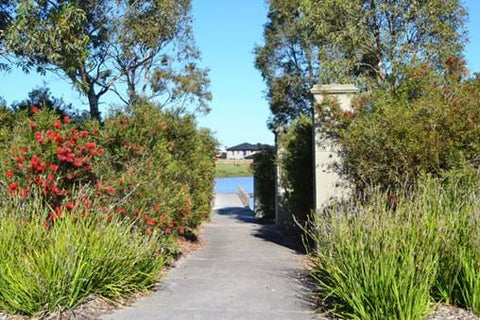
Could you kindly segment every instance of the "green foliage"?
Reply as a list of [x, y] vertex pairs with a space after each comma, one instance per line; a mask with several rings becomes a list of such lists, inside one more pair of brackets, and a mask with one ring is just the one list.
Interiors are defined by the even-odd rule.
[[[165, 104], [169, 103], [184, 108], [186, 103], [197, 103], [200, 111], [208, 111], [208, 101], [212, 98], [208, 88], [208, 72], [196, 66], [200, 54], [195, 46], [191, 29], [191, 0], [151, 0], [133, 1], [95, 0], [83, 1], [61, 0], [52, 1], [36, 0], [17, 0], [9, 3], [8, 10], [10, 21], [5, 32], [1, 37], [6, 51], [16, 57], [19, 64], [28, 72], [34, 66], [39, 72], [53, 71], [58, 72], [71, 81], [72, 85], [88, 98], [92, 118], [100, 120], [99, 103], [100, 98], [109, 91], [116, 93], [125, 104], [135, 104], [145, 99], [161, 97]], [[126, 83], [126, 92], [119, 91], [117, 86], [120, 81]]]
[[281, 184], [285, 192], [284, 194], [283, 205], [286, 211], [290, 213], [300, 224], [305, 224], [314, 206], [313, 185], [313, 162], [312, 121], [310, 117], [303, 115], [296, 119], [287, 130], [280, 138], [281, 155], [278, 159], [281, 173]]
[[313, 30], [301, 22], [302, 11], [300, 7], [300, 0], [269, 0], [268, 21], [264, 28], [264, 45], [255, 47], [255, 66], [261, 72], [262, 76], [268, 87], [267, 96], [273, 116], [268, 125], [273, 129], [279, 125], [284, 125], [301, 114], [311, 114], [313, 98], [309, 90], [318, 80], [318, 58], [311, 36]]
[[[42, 313], [54, 312], [68, 308], [73, 308], [89, 295], [94, 294], [109, 299], [116, 299], [131, 293], [145, 290], [155, 283], [165, 262], [166, 256], [159, 254], [165, 246], [155, 237], [146, 238], [136, 231], [132, 225], [112, 223], [107, 225], [98, 219], [79, 220], [67, 215], [52, 229], [45, 228], [41, 219], [35, 217], [19, 221], [14, 213], [2, 208], [0, 212], [0, 280], [0, 309], [13, 313], [33, 316]], [[42, 210], [42, 204], [33, 200], [23, 206], [31, 210]]]
[[369, 190], [370, 196], [366, 202], [356, 199], [334, 206], [317, 218], [315, 234], [317, 247], [312, 256], [312, 272], [319, 295], [333, 307], [333, 312], [343, 318], [356, 319], [422, 319], [427, 315], [431, 299], [454, 303], [467, 308], [471, 308], [478, 314], [480, 267], [478, 233], [480, 172], [467, 170], [459, 173], [452, 173], [439, 180], [424, 178], [418, 189], [409, 196], [395, 196], [375, 190]]
[[268, 98], [273, 116], [269, 124], [272, 129], [280, 125], [284, 125], [296, 118], [302, 113], [311, 114], [313, 100], [310, 90], [315, 83], [356, 83], [364, 89], [378, 88], [391, 89], [402, 85], [408, 66], [430, 63], [436, 71], [443, 72], [444, 61], [447, 57], [461, 55], [466, 36], [465, 27], [467, 12], [459, 0], [436, 0], [420, 1], [408, 0], [396, 1], [374, 0], [269, 0], [268, 22], [264, 25], [264, 45], [256, 48], [256, 66], [260, 71], [268, 87]]
[[[107, 158], [101, 162], [97, 162], [94, 172], [103, 177], [104, 185], [100, 187], [108, 202], [118, 203], [110, 212], [116, 216], [127, 217], [135, 219], [142, 218], [138, 221], [149, 230], [153, 227], [159, 227], [166, 233], [191, 233], [198, 224], [209, 216], [215, 171], [214, 156], [216, 142], [208, 131], [198, 130], [193, 116], [183, 116], [174, 112], [162, 112], [154, 105], [142, 104], [132, 108], [127, 112], [118, 111], [106, 120], [104, 127], [99, 129], [101, 144], [105, 146]], [[111, 186], [116, 191], [111, 200], [108, 190]]]
[[311, 38], [318, 49], [320, 69], [320, 83], [349, 82], [354, 81], [386, 88], [395, 87], [402, 82], [405, 69], [412, 65], [427, 62], [433, 65], [438, 70], [442, 70], [447, 57], [460, 55], [463, 49], [465, 40], [465, 24], [467, 13], [460, 0], [433, 0], [421, 1], [407, 0], [397, 1], [373, 0], [301, 0], [302, 10], [304, 10], [304, 23], [314, 30]]
[[121, 296], [147, 288], [156, 280], [159, 271], [175, 251], [175, 236], [188, 236], [210, 214], [215, 170], [214, 158], [217, 143], [208, 130], [198, 129], [193, 116], [171, 111], [164, 112], [154, 105], [142, 104], [111, 115], [102, 127], [97, 121], [76, 122], [67, 117], [61, 117], [52, 110], [33, 108], [17, 112], [6, 109], [0, 109], [0, 220], [0, 310], [30, 315], [53, 312], [61, 309], [74, 307], [91, 293], [113, 300]]
[[60, 115], [69, 115], [73, 113], [73, 106], [70, 104], [65, 104], [63, 99], [52, 96], [50, 89], [48, 87], [42, 86], [34, 89], [28, 93], [28, 97], [20, 102], [13, 103], [12, 108], [16, 111], [25, 111], [30, 112], [32, 106], [36, 106], [43, 109], [54, 110]]
[[254, 192], [255, 196], [255, 202], [259, 204], [259, 208], [255, 207], [256, 215], [260, 214], [264, 218], [270, 219], [275, 217], [274, 207], [275, 199], [275, 169], [275, 148], [272, 146], [264, 145], [260, 151], [253, 156], [254, 160], [251, 166], [254, 176], [255, 182], [254, 184], [255, 188]]
[[[347, 174], [360, 191], [367, 185], [380, 185], [385, 189], [415, 183], [416, 179], [422, 172], [437, 175], [444, 171], [468, 165], [479, 166], [480, 142], [480, 110], [477, 105], [480, 98], [480, 80], [471, 80], [460, 82], [456, 79], [459, 75], [454, 72], [449, 75], [439, 77], [425, 67], [412, 70], [407, 81], [395, 92], [378, 91], [369, 95], [360, 97], [354, 105], [354, 113], [342, 114], [338, 112], [329, 117], [336, 120], [336, 127], [330, 128], [344, 146], [343, 159]], [[455, 68], [464, 71], [461, 65]], [[324, 105], [319, 112], [326, 111]]]

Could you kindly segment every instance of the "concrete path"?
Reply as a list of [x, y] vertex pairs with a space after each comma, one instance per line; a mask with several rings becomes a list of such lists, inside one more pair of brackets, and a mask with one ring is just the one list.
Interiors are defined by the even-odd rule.
[[321, 319], [314, 315], [302, 296], [306, 292], [299, 280], [302, 276], [300, 264], [302, 257], [287, 247], [289, 243], [278, 232], [273, 225], [263, 225], [257, 224], [250, 210], [243, 208], [236, 194], [219, 194], [216, 198], [215, 208], [211, 223], [206, 224], [201, 236], [206, 243], [205, 247], [180, 260], [176, 268], [172, 269], [163, 281], [159, 290], [149, 297], [143, 298], [131, 307], [118, 310], [114, 314], [102, 316], [104, 320], [233, 320], [292, 320]]

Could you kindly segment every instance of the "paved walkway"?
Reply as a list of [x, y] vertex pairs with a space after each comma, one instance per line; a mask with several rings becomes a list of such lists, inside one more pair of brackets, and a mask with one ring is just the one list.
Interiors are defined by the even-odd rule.
[[211, 223], [207, 223], [201, 235], [207, 245], [187, 257], [181, 259], [177, 267], [171, 270], [163, 281], [160, 289], [151, 296], [143, 298], [131, 307], [118, 310], [114, 314], [103, 316], [104, 320], [231, 320], [295, 320], [320, 319], [313, 315], [302, 296], [305, 291], [297, 279], [301, 277], [300, 261], [302, 257], [287, 247], [288, 243], [272, 225], [261, 225], [256, 223], [251, 211], [243, 208], [236, 194], [219, 194], [216, 198], [215, 208]]

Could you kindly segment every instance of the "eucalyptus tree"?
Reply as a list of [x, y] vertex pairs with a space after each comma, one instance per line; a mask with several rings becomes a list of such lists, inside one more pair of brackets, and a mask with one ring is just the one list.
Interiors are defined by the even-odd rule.
[[199, 111], [208, 111], [208, 101], [210, 97], [207, 71], [198, 67], [199, 52], [195, 46], [191, 28], [191, 0], [16, 0], [13, 21], [8, 27], [4, 37], [6, 50], [18, 59], [17, 63], [27, 71], [36, 68], [38, 72], [54, 71], [66, 77], [88, 99], [91, 117], [100, 119], [99, 103], [101, 97], [110, 91], [115, 93], [127, 104], [154, 97], [162, 97], [164, 103], [176, 103], [183, 107], [185, 102], [197, 103]]
[[269, 0], [268, 22], [264, 25], [264, 44], [255, 48], [255, 66], [260, 72], [267, 85], [267, 96], [273, 116], [270, 121], [269, 125], [271, 129], [277, 126], [286, 124], [291, 120], [296, 118], [301, 113], [310, 114], [313, 100], [310, 89], [317, 80], [318, 76], [318, 54], [311, 37], [313, 29], [306, 28], [302, 18], [303, 13], [300, 4], [300, 0]]
[[376, 88], [395, 89], [404, 78], [406, 68], [425, 64], [435, 68], [439, 72], [443, 72], [444, 61], [451, 56], [461, 56], [466, 39], [465, 22], [468, 14], [459, 0], [266, 0], [269, 5], [268, 20], [264, 28], [264, 45], [256, 47], [256, 66], [260, 71], [267, 85], [267, 96], [273, 116], [270, 125], [285, 124], [302, 113], [311, 113], [313, 101], [309, 90], [314, 83], [329, 83], [352, 82], [365, 88]]
[[428, 65], [442, 73], [447, 58], [461, 56], [466, 39], [465, 22], [467, 18], [467, 12], [459, 0], [301, 0], [305, 23], [314, 31], [311, 38], [319, 50], [319, 61], [321, 69], [319, 82], [354, 81], [358, 83], [395, 89], [404, 77], [405, 70], [411, 66]]

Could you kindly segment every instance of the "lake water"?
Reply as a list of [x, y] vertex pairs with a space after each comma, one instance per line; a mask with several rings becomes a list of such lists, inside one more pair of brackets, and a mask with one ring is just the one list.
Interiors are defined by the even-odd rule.
[[[253, 177], [231, 177], [227, 178], [215, 178], [215, 193], [237, 193], [238, 187], [241, 186], [248, 194], [253, 194]], [[250, 200], [250, 208], [253, 209], [253, 204], [254, 202], [253, 197]]]

